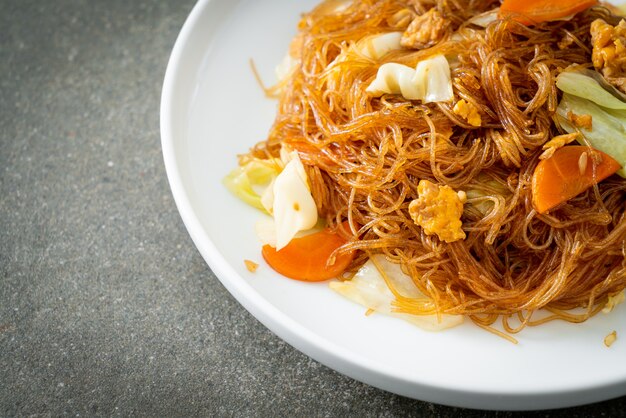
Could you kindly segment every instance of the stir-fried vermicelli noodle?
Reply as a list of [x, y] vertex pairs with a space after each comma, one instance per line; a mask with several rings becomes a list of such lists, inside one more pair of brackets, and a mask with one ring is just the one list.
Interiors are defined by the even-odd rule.
[[[573, 66], [593, 70], [591, 24], [599, 18], [615, 28], [621, 18], [599, 4], [567, 18], [532, 24], [496, 14], [500, 1], [462, 0], [368, 0], [348, 2], [327, 1], [302, 17], [290, 49], [291, 73], [267, 92], [279, 98], [276, 118], [268, 137], [239, 159], [241, 166], [251, 159], [279, 158], [282, 150], [296, 151], [304, 167], [319, 216], [348, 239], [334, 254], [356, 253], [342, 277], [347, 280], [373, 254], [383, 254], [390, 261], [400, 264], [419, 290], [433, 300], [430, 306], [399, 295], [394, 304], [396, 311], [420, 315], [437, 313], [466, 315], [481, 326], [489, 326], [502, 317], [505, 331], [515, 332], [524, 327], [557, 318], [580, 323], [603, 308], [609, 298], [626, 288], [626, 180], [613, 174], [552, 209], [539, 214], [532, 201], [533, 175], [550, 140], [567, 133], [555, 118], [563, 92], [555, 85], [558, 74]], [[395, 63], [411, 68], [436, 55], [445, 56], [449, 64], [453, 99], [440, 101], [408, 100], [401, 94], [373, 94], [368, 90], [382, 64]], [[418, 191], [422, 180], [438, 187], [447, 186], [459, 195], [462, 206], [462, 238], [446, 240], [416, 222], [409, 207], [421, 197]], [[371, 36], [394, 32], [405, 33], [415, 18], [429, 13], [440, 18], [423, 38], [403, 40], [402, 47], [385, 50], [380, 57], [364, 48]], [[579, 160], [581, 174], [596, 157], [591, 151]], [[533, 319], [532, 314], [543, 307], [551, 316]], [[591, 146], [583, 136], [578, 142]]]

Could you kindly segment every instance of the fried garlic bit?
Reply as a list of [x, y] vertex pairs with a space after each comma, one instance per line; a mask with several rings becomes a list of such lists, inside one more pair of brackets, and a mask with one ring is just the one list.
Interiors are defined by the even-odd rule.
[[570, 110], [567, 115], [569, 121], [573, 123], [576, 127], [585, 129], [590, 130], [592, 129], [592, 116], [588, 114], [577, 115]]
[[245, 265], [248, 271], [253, 273], [254, 272], [258, 269], [259, 265], [259, 264], [254, 262], [250, 260], [245, 259], [244, 262]]
[[574, 44], [575, 40], [571, 33], [567, 32], [566, 33], [557, 44], [558, 48], [562, 50], [567, 48], [573, 44]]
[[463, 99], [461, 99], [454, 105], [453, 112], [463, 118], [472, 126], [478, 127], [481, 126], [481, 117], [477, 107]]
[[560, 135], [554, 137], [550, 140], [545, 143], [542, 148], [544, 151], [539, 157], [539, 159], [545, 159], [549, 158], [553, 155], [556, 150], [573, 141], [578, 138], [579, 134], [578, 132], [568, 134]]
[[441, 186], [433, 183], [427, 180], [421, 180], [418, 185], [418, 198], [412, 201], [409, 205], [409, 212], [411, 217], [415, 223], [423, 228], [424, 232], [428, 235], [436, 234], [440, 240], [447, 242], [452, 242], [466, 238], [466, 234], [462, 229], [462, 223], [461, 218], [463, 211], [463, 205], [467, 199], [464, 191], [455, 192], [451, 187], [445, 185]]
[[580, 156], [578, 161], [578, 165], [580, 176], [584, 175], [586, 171], [589, 158], [587, 152], [583, 152]]
[[612, 332], [607, 335], [604, 339], [604, 343], [606, 347], [609, 347], [616, 341], [617, 337], [617, 333], [614, 329]]

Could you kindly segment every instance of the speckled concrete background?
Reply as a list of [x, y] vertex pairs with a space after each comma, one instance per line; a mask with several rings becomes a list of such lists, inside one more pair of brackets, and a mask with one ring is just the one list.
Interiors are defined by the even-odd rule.
[[[0, 0], [0, 416], [117, 415], [163, 416], [216, 415], [305, 416], [515, 416], [508, 412], [465, 411], [399, 397], [351, 380], [307, 358], [267, 331], [226, 292], [196, 251], [180, 219], [170, 193], [161, 157], [158, 112], [162, 79], [173, 43], [194, 0]], [[534, 412], [532, 416], [586, 417], [592, 415], [625, 416], [626, 397], [594, 405], [559, 411]]]

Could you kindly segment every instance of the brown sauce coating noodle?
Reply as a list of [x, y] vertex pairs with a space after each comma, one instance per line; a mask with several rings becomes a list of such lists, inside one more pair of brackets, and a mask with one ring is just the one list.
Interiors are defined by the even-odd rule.
[[[339, 251], [362, 250], [350, 269], [354, 272], [372, 253], [382, 253], [402, 266], [421, 291], [433, 299], [440, 313], [465, 314], [481, 326], [489, 326], [501, 317], [508, 332], [556, 318], [580, 323], [600, 310], [609, 296], [626, 288], [626, 181], [614, 175], [548, 214], [539, 216], [531, 206], [530, 180], [544, 143], [561, 133], [552, 120], [560, 96], [554, 81], [560, 71], [574, 63], [592, 67], [589, 27], [597, 17], [614, 23], [619, 19], [600, 6], [577, 14], [573, 19], [527, 27], [511, 21], [496, 21], [483, 28], [465, 23], [470, 17], [497, 7], [498, 1], [421, 1], [352, 1], [337, 14], [331, 12], [339, 2], [324, 3], [300, 19], [295, 56], [300, 62], [295, 72], [281, 87], [277, 115], [267, 139], [254, 147], [249, 155], [275, 158], [284, 144], [298, 151], [308, 172], [319, 213], [333, 226], [348, 218], [356, 238]], [[453, 102], [423, 104], [394, 95], [373, 98], [364, 91], [384, 62], [396, 62], [410, 66], [435, 53], [445, 54], [452, 62]], [[407, 207], [417, 196], [417, 186], [421, 178], [459, 190], [474, 191], [479, 197], [466, 203], [462, 220], [467, 239], [449, 243], [427, 234], [412, 221]], [[414, 16], [434, 7], [446, 17], [456, 35], [446, 36], [428, 50], [397, 49], [376, 60], [357, 55], [350, 47], [366, 35], [405, 30]], [[481, 127], [473, 126], [453, 111], [454, 104], [461, 99], [475, 107], [481, 116]], [[399, 299], [396, 308], [401, 312], [424, 314], [410, 299]], [[543, 307], [553, 315], [533, 321], [532, 313]], [[333, 62], [342, 53], [348, 58]]]

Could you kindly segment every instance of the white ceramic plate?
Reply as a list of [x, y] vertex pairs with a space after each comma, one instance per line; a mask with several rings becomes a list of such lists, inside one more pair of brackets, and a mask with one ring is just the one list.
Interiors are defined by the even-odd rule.
[[[161, 130], [164, 159], [174, 198], [191, 237], [210, 267], [239, 302], [267, 327], [290, 344], [320, 362], [355, 379], [401, 395], [448, 405], [474, 408], [511, 410], [556, 408], [594, 402], [626, 394], [626, 304], [610, 315], [600, 315], [581, 325], [554, 323], [524, 330], [516, 346], [469, 323], [454, 329], [438, 333], [425, 332], [402, 321], [375, 315], [366, 317], [362, 308], [330, 291], [326, 284], [308, 284], [285, 279], [272, 272], [263, 262], [253, 227], [260, 213], [236, 199], [223, 187], [221, 180], [236, 164], [236, 156], [264, 138], [272, 122], [276, 103], [266, 98], [254, 78], [249, 62], [252, 58], [267, 84], [274, 81], [273, 70], [286, 51], [301, 13], [314, 6], [314, 1], [272, 0], [200, 0], [186, 22], [173, 49], [164, 82], [161, 110]], [[604, 336], [617, 329], [619, 339], [608, 349], [603, 343]], [[254, 260], [262, 264], [255, 274], [246, 271], [243, 259]]]

